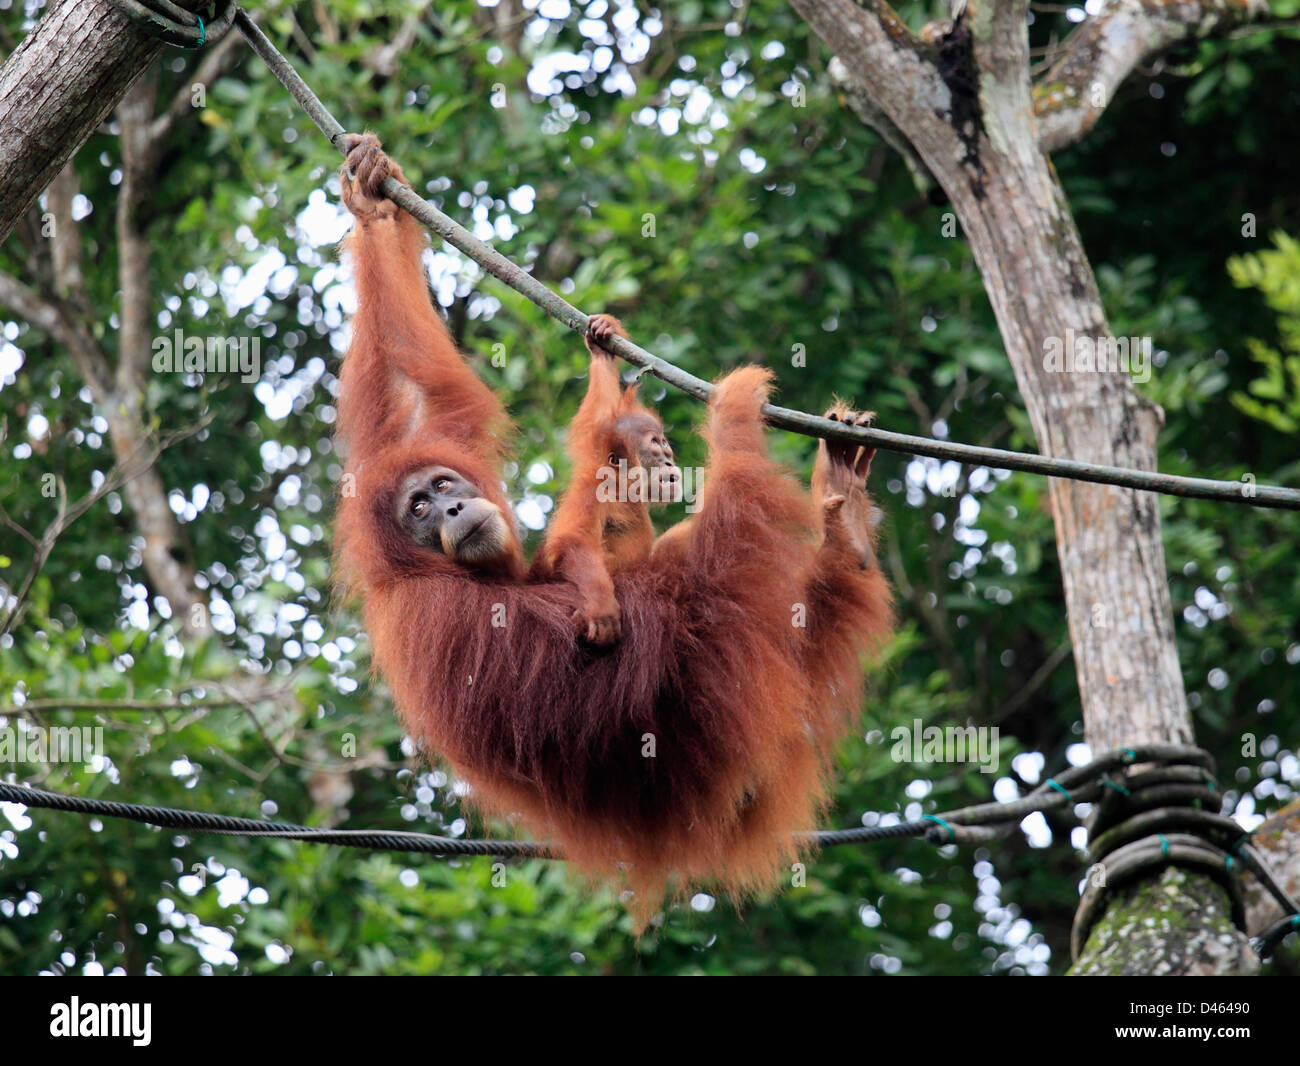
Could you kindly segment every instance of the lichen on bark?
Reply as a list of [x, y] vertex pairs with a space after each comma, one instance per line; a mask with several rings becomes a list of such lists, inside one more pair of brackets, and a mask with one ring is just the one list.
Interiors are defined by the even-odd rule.
[[1260, 964], [1245, 935], [1234, 927], [1227, 892], [1211, 878], [1171, 865], [1155, 880], [1138, 880], [1116, 890], [1106, 910], [1091, 932], [1085, 950], [1068, 972], [1076, 976], [1249, 976], [1257, 974]]

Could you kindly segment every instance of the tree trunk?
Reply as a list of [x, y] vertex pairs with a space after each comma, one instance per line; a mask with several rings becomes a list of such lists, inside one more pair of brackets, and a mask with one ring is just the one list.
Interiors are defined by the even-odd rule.
[[[1128, 372], [1065, 372], [1050, 366], [1045, 353], [1078, 338], [1104, 342], [1112, 336], [1074, 220], [1045, 157], [1035, 149], [1017, 158], [982, 152], [983, 173], [945, 184], [980, 269], [1042, 454], [1149, 470], [1157, 468], [1156, 442], [1163, 413], [1137, 393]], [[1049, 479], [1049, 490], [1087, 740], [1095, 752], [1149, 742], [1191, 743], [1192, 732], [1175, 644], [1157, 497], [1153, 494], [1065, 479]], [[984, 113], [994, 137], [1005, 116]]]
[[[1029, 66], [1026, 0], [973, 0], [956, 20], [913, 36], [883, 0], [792, 0], [793, 5], [837, 55], [843, 76], [906, 141], [948, 196], [972, 247], [1042, 453], [1142, 469], [1156, 469], [1156, 441], [1163, 413], [1139, 395], [1125, 370], [1069, 369], [1075, 338], [1094, 346], [1112, 339], [1095, 280], [1060, 184], [1040, 144]], [[1146, 742], [1191, 743], [1192, 731], [1176, 650], [1157, 500], [1151, 493], [1052, 478], [1049, 489], [1087, 739], [1095, 752]], [[1180, 925], [1124, 921], [1122, 950], [1155, 972], [1203, 972], [1205, 967], [1238, 970], [1246, 938], [1218, 919], [1227, 913], [1227, 898], [1218, 884], [1198, 874], [1183, 871], [1162, 883], [1162, 901], [1187, 917]], [[1181, 950], [1199, 920], [1206, 938], [1229, 936], [1231, 949], [1208, 957]], [[1090, 951], [1114, 924], [1099, 921], [1089, 942]], [[1205, 899], [1219, 899], [1218, 918], [1206, 914]], [[1129, 895], [1115, 895], [1110, 910], [1123, 906]]]
[[[50, 8], [0, 68], [0, 143], [6, 152], [0, 172], [0, 241], [6, 239], [19, 217], [48, 185], [163, 48], [162, 43], [144, 33], [107, 0], [60, 0]], [[202, 0], [179, 0], [184, 7], [197, 10]]]
[[1069, 972], [1076, 976], [1251, 976], [1257, 974], [1260, 962], [1243, 936], [1234, 927], [1227, 895], [1211, 878], [1171, 865], [1148, 879], [1133, 882], [1114, 893], [1103, 916], [1092, 930], [1086, 947]]
[[[127, 90], [116, 112], [120, 129], [122, 181], [118, 193], [116, 228], [121, 311], [114, 389], [104, 411], [118, 463], [127, 463], [148, 441], [144, 403], [154, 325], [152, 306], [154, 296], [149, 243], [140, 217], [156, 179], [159, 144], [152, 140], [157, 88], [156, 72], [151, 72]], [[196, 590], [194, 569], [176, 552], [181, 540], [179, 526], [169, 504], [167, 490], [155, 464], [123, 485], [122, 492], [142, 540], [142, 560], [153, 585], [167, 600], [186, 637], [202, 637], [210, 631], [205, 599]]]

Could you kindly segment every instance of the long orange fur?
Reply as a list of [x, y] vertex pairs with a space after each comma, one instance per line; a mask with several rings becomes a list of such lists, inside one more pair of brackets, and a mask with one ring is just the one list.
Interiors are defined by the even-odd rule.
[[421, 257], [426, 241], [413, 219], [390, 204], [392, 211], [361, 212], [347, 243], [359, 297], [352, 338], [343, 366], [338, 433], [349, 460], [336, 523], [336, 558], [345, 583], [362, 596], [377, 671], [389, 682], [406, 729], [471, 785], [470, 799], [486, 814], [521, 819], [530, 833], [559, 842], [569, 860], [591, 876], [623, 878], [634, 891], [632, 911], [642, 925], [656, 911], [675, 874], [679, 890], [705, 883], [737, 898], [770, 886], [797, 855], [793, 832], [811, 827], [823, 808], [828, 759], [861, 706], [864, 657], [890, 632], [890, 594], [877, 564], [864, 569], [828, 527], [843, 508], [865, 529], [866, 496], [821, 506], [766, 454], [760, 408], [772, 386], [768, 371], [748, 366], [723, 377], [713, 395], [705, 434], [711, 458], [698, 515], [673, 538], [673, 549], [630, 566], [613, 578], [623, 614], [623, 639], [609, 649], [593, 649], [578, 639], [571, 622], [578, 594], [564, 581], [528, 581], [517, 535], [499, 572], [472, 571], [406, 538], [393, 516], [401, 478], [415, 469], [439, 463], [456, 469], [509, 514], [500, 470], [513, 429], [500, 402], [464, 362], [429, 298]]

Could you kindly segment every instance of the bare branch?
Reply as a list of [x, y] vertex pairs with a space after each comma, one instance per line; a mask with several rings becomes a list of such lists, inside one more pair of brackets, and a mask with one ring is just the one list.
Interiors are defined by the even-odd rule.
[[83, 321], [61, 303], [44, 298], [13, 276], [0, 270], [0, 305], [6, 306], [30, 324], [46, 333], [67, 348], [96, 402], [104, 402], [111, 388], [111, 370], [109, 360]]
[[199, 432], [211, 422], [212, 417], [209, 413], [194, 424], [165, 438], [155, 446], [142, 445], [139, 452], [122, 461], [99, 486], [69, 507], [66, 497], [66, 486], [59, 480], [59, 499], [55, 518], [47, 527], [36, 545], [32, 564], [21, 583], [13, 593], [8, 612], [0, 626], [0, 635], [8, 633], [16, 622], [32, 584], [44, 566], [61, 535], [108, 493], [144, 475], [152, 473], [152, 467], [160, 453], [176, 443]]
[[121, 294], [121, 324], [116, 379], [117, 399], [133, 408], [138, 407], [141, 374], [148, 361], [152, 294], [149, 245], [141, 230], [140, 214], [155, 177], [156, 148], [151, 139], [151, 125], [156, 96], [156, 79], [152, 70], [127, 91], [117, 109], [122, 155], [122, 176], [116, 210], [116, 233], [118, 245], [118, 277]]
[[81, 227], [73, 217], [74, 202], [81, 191], [73, 157], [47, 189], [47, 209], [54, 221], [50, 242], [55, 289], [61, 299], [70, 303], [79, 311], [86, 312], [89, 307], [82, 269]]
[[427, 0], [414, 11], [407, 15], [392, 40], [376, 47], [363, 58], [363, 64], [375, 73], [383, 77], [392, 77], [397, 71], [398, 61], [414, 44], [417, 29], [424, 18], [429, 6]]
[[1046, 682], [1060, 665], [1070, 658], [1072, 650], [1070, 642], [1067, 638], [1051, 652], [1021, 689], [998, 709], [989, 720], [994, 723], [1002, 723], [1023, 707], [1038, 691]]
[[39, 548], [40, 541], [24, 527], [12, 519], [4, 508], [0, 505], [0, 522], [27, 541], [29, 545], [35, 548]]
[[32, 563], [20, 584], [7, 599], [9, 610], [0, 626], [0, 635], [7, 634], [17, 620], [34, 580], [44, 566], [60, 534], [67, 524], [67, 509], [66, 488], [61, 479], [58, 483], [58, 499], [55, 519], [47, 528], [35, 549]]
[[318, 53], [312, 41], [302, 28], [291, 7], [286, 13], [292, 38], [297, 44], [303, 56], [309, 64], [313, 65], [317, 62]]
[[1269, 12], [1264, 0], [1112, 0], [1105, 9], [1073, 30], [1060, 47], [1060, 56], [1037, 80], [1034, 90], [1034, 105], [1040, 145], [1050, 153], [1077, 142], [1091, 130], [1121, 84], [1138, 65], [1181, 41], [1206, 37], [1225, 32]]
[[64, 326], [57, 306], [45, 300], [13, 276], [0, 270], [0, 304], [7, 307], [29, 323], [61, 341], [65, 339], [61, 332]]
[[322, 0], [314, 0], [313, 9], [321, 35], [327, 43], [332, 46], [336, 45], [340, 42], [341, 37], [338, 25], [331, 16], [327, 4]]

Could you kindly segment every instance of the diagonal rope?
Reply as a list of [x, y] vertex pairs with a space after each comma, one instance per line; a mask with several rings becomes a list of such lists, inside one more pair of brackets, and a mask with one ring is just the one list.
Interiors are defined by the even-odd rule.
[[[1184, 497], [1211, 499], [1268, 508], [1300, 510], [1300, 489], [1173, 475], [936, 440], [872, 428], [854, 427], [770, 403], [763, 408], [768, 424], [809, 436], [861, 444], [891, 451], [1001, 469], [1016, 470]], [[384, 192], [423, 225], [554, 318], [577, 332], [585, 333], [588, 317], [490, 246], [478, 239], [411, 189], [389, 177], [383, 185]], [[234, 22], [251, 47], [336, 149], [343, 153], [346, 131], [245, 11], [238, 9]], [[699, 400], [708, 400], [712, 385], [621, 337], [613, 337], [605, 346], [632, 364]]]

